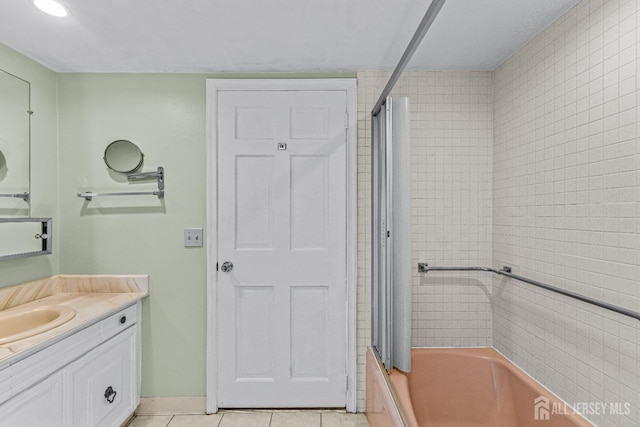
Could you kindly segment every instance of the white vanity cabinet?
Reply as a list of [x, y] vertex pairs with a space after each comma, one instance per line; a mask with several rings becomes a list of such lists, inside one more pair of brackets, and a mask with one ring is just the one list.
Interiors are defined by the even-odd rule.
[[63, 380], [61, 371], [49, 377], [0, 406], [0, 425], [4, 426], [21, 427], [34, 427], [38, 426], [57, 427], [63, 427], [63, 413], [62, 409], [63, 401]]
[[65, 369], [65, 387], [71, 419], [64, 425], [81, 427], [88, 426], [116, 426], [123, 422], [136, 408], [138, 403], [136, 392], [136, 342], [137, 336], [135, 328], [130, 328], [101, 345]]
[[[73, 333], [68, 336], [13, 364], [6, 368], [11, 386], [11, 397], [0, 404], [0, 427], [49, 427], [62, 426], [66, 427], [119, 426], [133, 413], [139, 403], [140, 393], [139, 367], [140, 361], [140, 326], [138, 321], [141, 303], [137, 303]], [[4, 369], [0, 374], [1, 379]]]

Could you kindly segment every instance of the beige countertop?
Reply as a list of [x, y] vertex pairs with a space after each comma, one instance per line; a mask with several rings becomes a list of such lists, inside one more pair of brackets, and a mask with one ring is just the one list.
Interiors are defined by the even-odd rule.
[[48, 278], [0, 289], [0, 313], [6, 310], [11, 311], [33, 308], [52, 305], [69, 307], [75, 311], [75, 316], [65, 323], [47, 331], [26, 338], [0, 345], [0, 369], [18, 361], [61, 339], [135, 303], [148, 295], [148, 275], [59, 275]]

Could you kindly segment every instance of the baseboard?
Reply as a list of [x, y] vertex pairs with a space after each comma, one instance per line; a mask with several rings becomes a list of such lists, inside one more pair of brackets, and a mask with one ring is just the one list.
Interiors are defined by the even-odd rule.
[[155, 397], [153, 398], [140, 398], [140, 404], [135, 413], [139, 415], [161, 415], [184, 414], [204, 414], [206, 411], [206, 397]]

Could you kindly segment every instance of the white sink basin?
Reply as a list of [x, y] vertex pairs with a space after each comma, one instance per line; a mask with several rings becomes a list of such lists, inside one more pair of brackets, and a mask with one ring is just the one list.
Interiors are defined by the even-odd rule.
[[63, 324], [72, 319], [76, 314], [74, 310], [68, 307], [57, 305], [42, 306], [23, 308], [18, 307], [4, 311], [0, 311], [0, 345], [23, 339], [29, 337], [45, 332]]

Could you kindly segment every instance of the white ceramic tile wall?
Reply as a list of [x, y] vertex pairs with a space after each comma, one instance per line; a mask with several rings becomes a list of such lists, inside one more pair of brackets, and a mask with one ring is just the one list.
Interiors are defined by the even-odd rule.
[[[484, 275], [434, 274], [422, 278], [417, 272], [417, 263], [427, 261], [434, 265], [489, 265], [491, 260], [491, 199], [492, 135], [491, 74], [487, 72], [406, 72], [394, 90], [393, 95], [411, 97], [412, 157], [412, 264], [415, 268], [413, 275], [413, 346], [471, 346], [492, 344], [491, 295], [491, 278]], [[364, 352], [370, 341], [370, 241], [370, 111], [391, 74], [383, 72], [360, 72], [358, 76], [358, 187], [358, 211], [359, 219], [358, 256], [359, 268], [358, 280], [359, 310], [358, 318], [359, 390], [359, 409], [364, 407]]]
[[[638, 133], [640, 77], [638, 71], [640, 0], [584, 0], [494, 72], [493, 265], [511, 265], [514, 272], [635, 310], [640, 310], [640, 144]], [[517, 283], [495, 281], [493, 302], [494, 346], [568, 402], [628, 402], [632, 406], [630, 415], [594, 415], [589, 417], [600, 426], [640, 426], [640, 329], [637, 321]]]
[[412, 345], [417, 346], [491, 346], [492, 328], [490, 299], [491, 289], [491, 277], [481, 274], [437, 273], [421, 274], [417, 273], [417, 263], [426, 261], [432, 265], [454, 266], [487, 265], [491, 262], [492, 214], [491, 170], [492, 166], [492, 133], [491, 74], [486, 72], [409, 72], [404, 74], [392, 94], [410, 97], [412, 112], [411, 130], [412, 134], [412, 236], [413, 294]]

